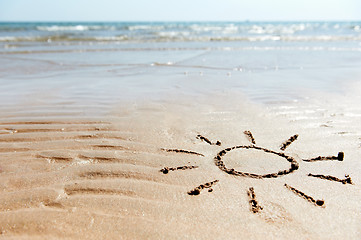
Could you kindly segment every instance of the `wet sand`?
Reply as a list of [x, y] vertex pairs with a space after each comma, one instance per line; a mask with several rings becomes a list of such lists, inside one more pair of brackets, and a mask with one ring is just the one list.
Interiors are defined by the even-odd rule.
[[[3, 112], [0, 125], [0, 239], [178, 239], [265, 239], [357, 239], [360, 234], [361, 167], [359, 163], [361, 136], [360, 111], [355, 94], [330, 98], [326, 95], [315, 97], [311, 100], [280, 106], [266, 107], [249, 102], [241, 97], [232, 97], [223, 95], [187, 100], [152, 102], [134, 105], [123, 103], [112, 107], [111, 113], [82, 117], [76, 114], [60, 116], [53, 114], [38, 116]], [[338, 157], [339, 151], [345, 155]]]
[[[83, 28], [81, 32], [77, 23], [11, 23], [0, 31], [0, 58], [0, 239], [279, 239], [358, 239], [361, 234], [361, 191], [360, 158], [361, 130], [360, 87], [361, 71], [359, 23], [246, 23], [117, 23], [100, 23], [79, 23]], [[254, 29], [267, 31], [255, 34]], [[124, 34], [131, 38], [121, 39]]]

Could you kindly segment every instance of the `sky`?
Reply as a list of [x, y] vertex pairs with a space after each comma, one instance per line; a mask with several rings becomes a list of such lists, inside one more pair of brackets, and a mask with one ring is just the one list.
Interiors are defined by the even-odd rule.
[[176, 0], [178, 1], [170, 0], [0, 0], [0, 21], [247, 21], [316, 21], [339, 20], [349, 21], [352, 20], [361, 20], [361, 0]]

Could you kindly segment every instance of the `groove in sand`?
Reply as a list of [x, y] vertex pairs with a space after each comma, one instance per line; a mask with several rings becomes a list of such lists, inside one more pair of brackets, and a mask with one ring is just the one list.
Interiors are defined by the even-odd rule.
[[254, 190], [253, 186], [252, 188], [251, 186], [247, 192], [247, 196], [248, 195], [250, 200], [249, 201], [251, 207], [251, 211], [254, 213], [258, 213], [259, 211], [264, 210], [262, 209], [264, 208], [259, 205], [257, 199], [256, 201], [256, 196]]
[[288, 140], [281, 144], [283, 145], [280, 147], [280, 150], [284, 151], [290, 144], [297, 140], [298, 136], [298, 134], [294, 134], [296, 135], [291, 136]]
[[344, 152], [339, 152], [337, 156], [319, 156], [315, 158], [309, 159], [303, 159], [303, 161], [308, 162], [322, 161], [333, 160], [343, 161], [344, 157]]
[[128, 148], [122, 146], [108, 145], [91, 145], [92, 148], [96, 148], [110, 150], [128, 150]]
[[167, 174], [170, 172], [168, 171], [184, 170], [198, 168], [198, 166], [191, 166], [187, 165], [189, 166], [172, 167], [165, 167], [159, 171], [162, 172], [163, 174]]
[[111, 139], [124, 140], [126, 139], [121, 137], [115, 136], [109, 136], [101, 134], [97, 134], [93, 135], [89, 134], [87, 135], [68, 136], [64, 136], [44, 137], [33, 137], [11, 138], [8, 137], [0, 138], [0, 142], [33, 142], [40, 141], [38, 142], [45, 141], [63, 140], [76, 139], [102, 139]]
[[123, 159], [112, 157], [106, 157], [92, 156], [78, 155], [78, 158], [85, 160], [93, 160], [99, 162], [120, 162], [124, 161]]
[[55, 162], [69, 162], [73, 160], [74, 159], [70, 157], [54, 156], [46, 156], [38, 154], [36, 157], [39, 158], [49, 159]]
[[0, 129], [0, 130], [4, 130], [9, 131], [9, 134], [13, 134], [18, 133], [16, 134], [23, 133], [38, 133], [57, 132], [68, 132], [93, 131], [115, 131], [114, 129], [106, 128], [93, 127], [91, 128], [16, 128], [18, 129], [10, 128], [6, 128]]
[[252, 131], [244, 131], [244, 133], [249, 141], [253, 144], [256, 144], [255, 140], [251, 132]]
[[201, 140], [209, 144], [210, 145], [216, 145], [220, 146], [221, 144], [221, 142], [220, 141], [216, 141], [215, 143], [210, 141], [209, 139], [203, 136], [198, 134], [196, 138]]
[[117, 178], [136, 179], [141, 180], [154, 181], [154, 179], [152, 177], [148, 176], [145, 174], [144, 173], [132, 172], [127, 171], [127, 172], [103, 171], [88, 171], [90, 172], [85, 172], [78, 175], [81, 177], [90, 179], [107, 178]]
[[204, 155], [200, 153], [195, 152], [187, 150], [177, 149], [166, 149], [162, 148], [161, 150], [168, 152], [172, 152], [181, 153], [190, 154], [202, 156], [204, 157]]
[[188, 191], [188, 195], [199, 195], [203, 189], [208, 188], [208, 192], [212, 192], [213, 191], [212, 186], [218, 182], [220, 181], [218, 180], [213, 180], [215, 181], [208, 182], [204, 184], [202, 184], [193, 189], [194, 190]]
[[297, 195], [312, 203], [316, 206], [318, 206], [323, 207], [324, 205], [324, 200], [315, 200], [313, 197], [309, 196], [301, 191], [296, 189], [297, 188], [292, 187], [287, 184], [284, 184], [285, 187], [293, 192]]
[[136, 195], [135, 192], [126, 190], [114, 189], [110, 189], [96, 188], [86, 187], [74, 186], [72, 187], [66, 187], [64, 190], [67, 195], [84, 194], [106, 195], [121, 195], [134, 196]]
[[353, 183], [350, 176], [349, 175], [345, 175], [345, 179], [340, 179], [336, 177], [328, 175], [314, 174], [309, 173], [308, 176], [314, 177], [322, 179], [331, 181], [335, 181], [340, 182], [344, 184], [353, 184]]

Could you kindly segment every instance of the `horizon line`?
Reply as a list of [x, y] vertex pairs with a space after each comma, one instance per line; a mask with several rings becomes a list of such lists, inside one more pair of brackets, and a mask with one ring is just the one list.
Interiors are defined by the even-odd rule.
[[173, 22], [175, 23], [180, 22], [190, 22], [188, 23], [195, 22], [226, 22], [224, 23], [231, 22], [241, 23], [252, 22], [361, 22], [361, 19], [352, 19], [347, 20], [343, 19], [315, 20], [251, 20], [247, 19], [245, 20], [0, 20], [0, 22], [25, 23], [42, 23], [61, 22], [66, 23], [79, 22], [97, 22], [110, 23], [115, 22], [122, 23], [120, 22], [129, 23], [152, 23]]

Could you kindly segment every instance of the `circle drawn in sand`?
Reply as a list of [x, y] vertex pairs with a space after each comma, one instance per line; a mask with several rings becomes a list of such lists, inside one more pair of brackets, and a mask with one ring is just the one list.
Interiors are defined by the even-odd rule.
[[[294, 158], [283, 153], [278, 152], [254, 145], [242, 145], [240, 146], [236, 146], [229, 148], [227, 148], [219, 152], [215, 158], [215, 163], [218, 168], [223, 171], [227, 173], [232, 175], [239, 176], [254, 178], [276, 178], [280, 176], [288, 174], [298, 169], [299, 167], [298, 163]], [[279, 156], [286, 159], [287, 161], [291, 163], [291, 164], [290, 168], [285, 170], [281, 170], [275, 173], [263, 174], [257, 174], [238, 171], [232, 168], [227, 168], [222, 158], [229, 152], [236, 149], [254, 149]]]

